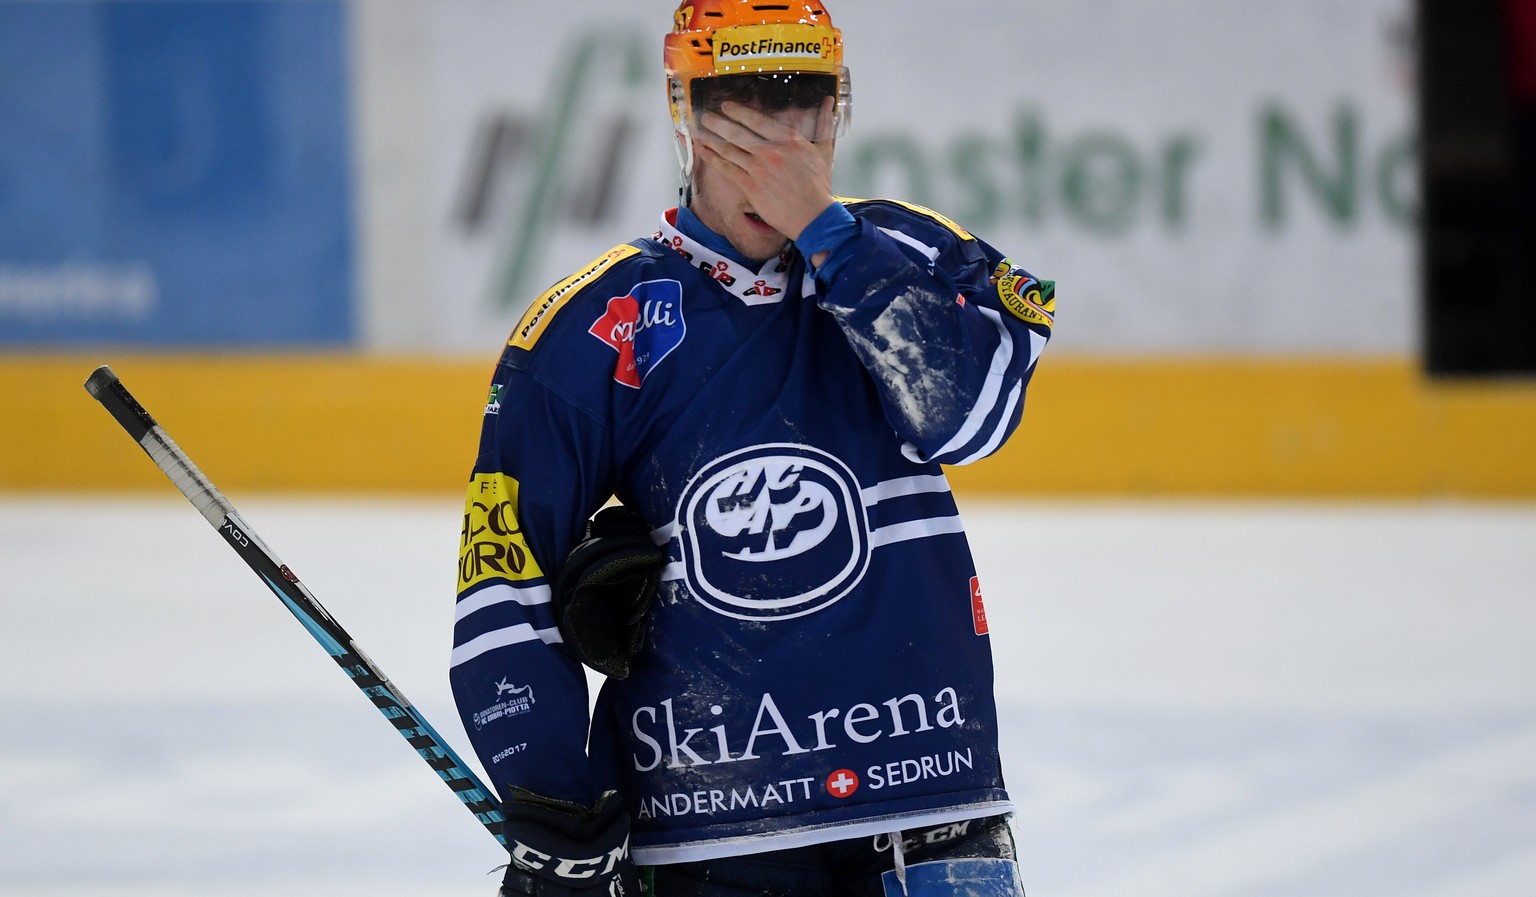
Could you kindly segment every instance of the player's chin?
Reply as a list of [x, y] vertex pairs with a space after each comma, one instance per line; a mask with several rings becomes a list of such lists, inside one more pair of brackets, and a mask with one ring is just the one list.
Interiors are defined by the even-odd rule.
[[787, 237], [771, 230], [766, 233], [759, 233], [754, 230], [741, 233], [731, 241], [736, 248], [749, 258], [758, 261], [763, 261], [778, 256], [785, 249], [789, 242]]

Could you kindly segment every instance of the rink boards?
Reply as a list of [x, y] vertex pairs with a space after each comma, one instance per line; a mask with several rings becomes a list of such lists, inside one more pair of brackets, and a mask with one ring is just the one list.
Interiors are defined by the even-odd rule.
[[[1403, 358], [1128, 358], [1052, 357], [1048, 352], [1027, 397], [1024, 424], [995, 457], [949, 473], [961, 493], [1018, 496], [1086, 495], [1536, 498], [1536, 382], [1431, 380]], [[226, 488], [304, 491], [458, 493], [472, 464], [492, 361], [440, 357], [388, 358], [319, 354], [142, 356], [103, 351], [95, 354], [0, 357], [0, 415], [10, 436], [0, 442], [0, 490], [159, 490], [165, 487], [80, 387], [95, 366], [109, 362], [173, 435]]]

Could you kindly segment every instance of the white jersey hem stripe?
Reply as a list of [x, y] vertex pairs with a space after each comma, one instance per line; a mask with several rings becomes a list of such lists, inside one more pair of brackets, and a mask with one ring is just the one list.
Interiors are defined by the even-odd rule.
[[632, 853], [635, 863], [642, 865], [661, 865], [695, 862], [795, 848], [891, 833], [896, 831], [929, 827], [1012, 813], [1015, 808], [1010, 801], [993, 801], [949, 810], [909, 815], [890, 815], [855, 821], [818, 825], [767, 835], [753, 835], [659, 847], [633, 847]]

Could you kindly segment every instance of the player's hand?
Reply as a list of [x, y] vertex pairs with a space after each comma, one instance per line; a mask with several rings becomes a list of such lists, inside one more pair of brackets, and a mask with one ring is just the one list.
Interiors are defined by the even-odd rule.
[[503, 830], [511, 861], [505, 870], [500, 897], [639, 897], [636, 869], [629, 855], [629, 818], [614, 791], [605, 792], [591, 808], [539, 795], [513, 786], [503, 807]]
[[718, 113], [708, 112], [701, 115], [695, 143], [750, 200], [754, 212], [777, 231], [793, 240], [834, 201], [831, 186], [834, 141], [830, 139], [813, 142], [805, 134], [832, 134], [835, 100], [828, 97], [819, 109], [792, 110], [770, 115], [741, 103], [725, 102]]
[[667, 554], [651, 540], [649, 527], [639, 513], [623, 505], [601, 509], [587, 524], [583, 536], [554, 577], [552, 606], [561, 637], [583, 663], [610, 678], [623, 679], [629, 675], [630, 663], [643, 647], [647, 614], [668, 561]]

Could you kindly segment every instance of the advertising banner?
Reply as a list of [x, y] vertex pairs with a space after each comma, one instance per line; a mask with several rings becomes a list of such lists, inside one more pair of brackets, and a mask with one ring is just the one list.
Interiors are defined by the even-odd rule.
[[[837, 148], [836, 190], [851, 197], [891, 196], [936, 208], [1061, 287], [1058, 339], [1063, 349], [1090, 352], [1408, 353], [1417, 347], [1414, 212], [1417, 205], [1411, 7], [1405, 0], [1306, 0], [1282, 5], [1250, 0], [1175, 0], [1165, 3], [976, 0], [940, 6], [911, 0], [853, 3], [831, 4], [854, 79], [854, 127]], [[378, 343], [459, 350], [492, 348], [532, 297], [617, 243], [654, 231], [660, 211], [676, 203], [677, 181], [661, 64], [661, 36], [670, 26], [670, 4], [602, 0], [531, 20], [525, 5], [481, 0], [451, 0], [419, 13], [430, 80], [420, 127], [404, 129], [419, 139], [428, 250], [411, 260], [433, 290], [427, 312], [418, 295], [409, 327], [377, 322]], [[394, 278], [375, 275], [376, 301], [396, 310], [409, 304], [386, 295]], [[396, 168], [387, 186], [404, 190]]]
[[352, 214], [344, 8], [340, 0], [287, 3], [77, 2], [0, 2], [0, 349], [110, 343], [153, 347], [338, 345], [354, 338]]

